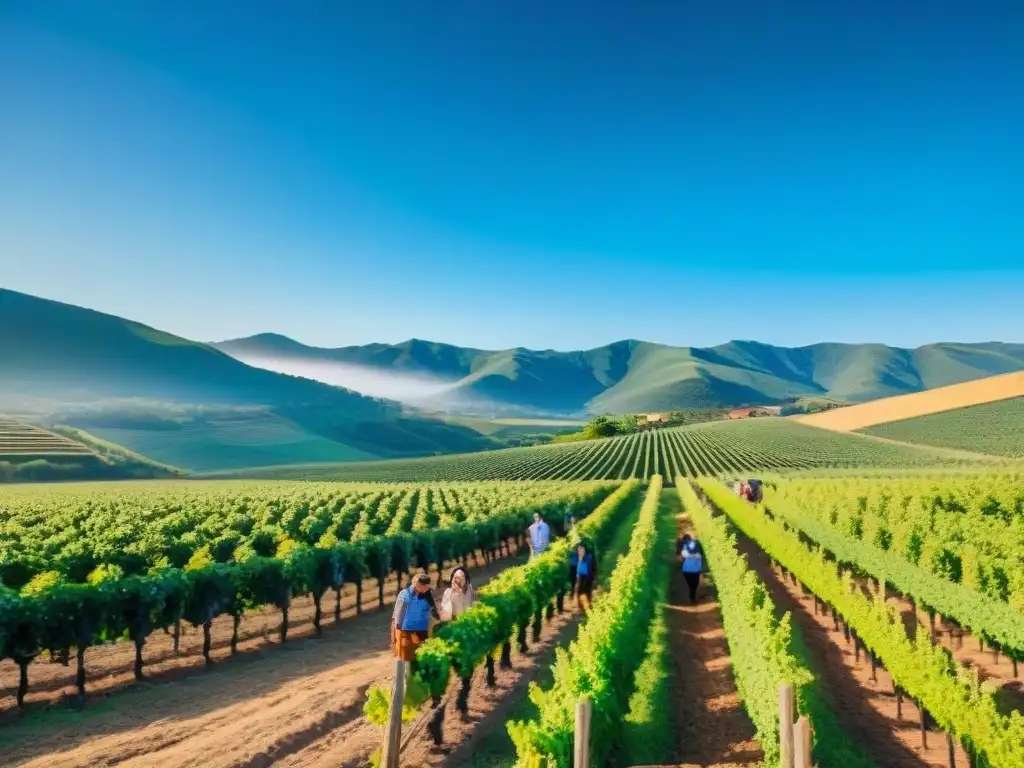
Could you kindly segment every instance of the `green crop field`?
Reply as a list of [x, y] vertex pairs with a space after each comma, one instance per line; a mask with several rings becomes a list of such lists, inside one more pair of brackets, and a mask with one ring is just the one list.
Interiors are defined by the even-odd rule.
[[1024, 396], [880, 425], [864, 429], [863, 433], [896, 440], [939, 447], [966, 450], [981, 453], [1016, 458], [1024, 458]]
[[[778, 687], [794, 686], [796, 714], [809, 720], [816, 764], [861, 767], [884, 764], [887, 740], [916, 738], [917, 729], [881, 724], [860, 740], [832, 704], [835, 682], [868, 696], [896, 685], [907, 722], [923, 722], [955, 764], [969, 764], [1017, 768], [1024, 757], [1024, 724], [1015, 692], [1018, 660], [1024, 659], [1024, 570], [1019, 561], [1024, 500], [1020, 473], [976, 464], [970, 474], [920, 469], [926, 458], [956, 463], [946, 455], [851, 435], [835, 435], [788, 422], [766, 421], [673, 429], [545, 450], [552, 456], [537, 475], [650, 475], [650, 480], [559, 480], [404, 483], [233, 480], [14, 486], [0, 492], [0, 679], [19, 682], [0, 709], [48, 701], [67, 659], [81, 700], [104, 685], [112, 713], [153, 700], [111, 695], [116, 665], [153, 676], [167, 654], [183, 665], [223, 663], [236, 655], [245, 621], [280, 615], [275, 642], [286, 643], [290, 629], [319, 637], [281, 657], [316, 659], [330, 636], [343, 645], [358, 609], [342, 620], [343, 591], [383, 606], [386, 583], [407, 584], [413, 571], [441, 574], [458, 562], [494, 569], [473, 607], [450, 620], [418, 649], [402, 712], [410, 719], [460, 687], [452, 705], [472, 724], [473, 688], [517, 672], [541, 681], [492, 749], [500, 765], [571, 765], [576, 701], [591, 698], [596, 765], [618, 748], [625, 764], [673, 764], [674, 711], [705, 704], [672, 688], [672, 670], [691, 657], [700, 632], [725, 638], [719, 653], [732, 669], [728, 677], [702, 663], [687, 668], [687, 684], [703, 696], [733, 694], [744, 706], [713, 714], [716, 723], [740, 722], [763, 766], [780, 766]], [[573, 608], [566, 564], [582, 539], [607, 561], [587, 615], [569, 637], [556, 634]], [[682, 600], [672, 554], [678, 533], [694, 532], [706, 553], [712, 599], [694, 606]], [[763, 508], [743, 500], [713, 475], [762, 463], [780, 464], [787, 453], [790, 465], [822, 477], [767, 474]], [[388, 720], [388, 682], [378, 675], [357, 715], [377, 727]], [[553, 535], [548, 551], [523, 558], [524, 530], [536, 511], [550, 521]], [[0, 748], [34, 752], [31, 708], [0, 737]], [[824, 465], [890, 461], [892, 475], [840, 477]], [[547, 658], [529, 647], [544, 640], [560, 645], [550, 674], [536, 674]], [[828, 660], [843, 649], [856, 649], [860, 677]], [[202, 631], [202, 644], [178, 648], [178, 636], [190, 626]], [[892, 602], [921, 616], [909, 631]], [[384, 635], [372, 641], [374, 653], [392, 665]], [[887, 586], [889, 604], [876, 598], [875, 579]], [[443, 744], [443, 724], [433, 723], [428, 735]], [[154, 743], [141, 740], [139, 754], [154, 755]], [[663, 475], [673, 472], [675, 488], [663, 489]], [[917, 460], [917, 477], [898, 474]]]
[[256, 477], [291, 479], [323, 479], [388, 481], [469, 480], [607, 479], [648, 478], [661, 473], [664, 477], [714, 475], [772, 470], [806, 470], [830, 468], [913, 468], [970, 465], [970, 460], [942, 453], [938, 450], [871, 439], [863, 436], [819, 429], [783, 419], [763, 418], [738, 421], [723, 421], [649, 431], [607, 439], [419, 459], [276, 468], [246, 473]]
[[274, 414], [261, 410], [239, 411], [190, 420], [173, 428], [123, 428], [107, 426], [90, 426], [89, 431], [98, 437], [165, 464], [199, 472], [275, 465], [284, 463], [337, 462], [364, 459], [373, 456], [350, 446], [324, 438]]

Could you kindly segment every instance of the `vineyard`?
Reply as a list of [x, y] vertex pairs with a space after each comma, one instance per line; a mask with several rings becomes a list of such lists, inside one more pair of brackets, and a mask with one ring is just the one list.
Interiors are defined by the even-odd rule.
[[[366, 763], [380, 745], [391, 683], [384, 605], [419, 569], [439, 575], [456, 563], [469, 564], [479, 583], [475, 605], [437, 628], [419, 649], [402, 711], [407, 731], [400, 764], [447, 765], [476, 764], [573, 766], [577, 701], [590, 701], [590, 765], [785, 765], [778, 690], [789, 685], [795, 693], [792, 716], [809, 721], [814, 763], [823, 766], [984, 766], [1016, 768], [1024, 764], [1024, 700], [1017, 672], [1024, 653], [1024, 476], [1008, 470], [949, 473], [767, 476], [763, 502], [752, 504], [715, 476], [593, 481], [366, 483], [218, 481], [15, 489], [1, 497], [0, 681], [11, 692], [5, 707], [52, 704], [55, 688], [87, 707], [95, 684], [110, 698], [109, 710], [128, 705], [149, 725], [125, 731], [113, 714], [95, 714], [40, 742], [29, 718], [0, 734], [0, 747], [26, 765], [87, 765], [106, 755], [142, 755], [153, 765]], [[103, 678], [113, 670], [107, 650], [121, 648], [132, 678], [160, 668], [176, 650], [211, 672], [190, 682], [180, 698], [172, 681], [122, 701]], [[600, 555], [598, 591], [588, 612], [575, 603], [566, 563], [578, 540]], [[700, 600], [691, 604], [673, 551], [683, 533], [698, 537], [707, 567]], [[256, 667], [228, 663], [248, 651], [246, 625], [257, 622], [276, 637], [261, 647], [293, 647]], [[546, 553], [523, 559], [524, 530], [537, 511], [549, 521], [554, 538]], [[241, 738], [224, 724], [240, 719], [267, 733], [265, 742]], [[196, 690], [220, 702], [210, 713], [194, 713]], [[668, 429], [649, 444], [678, 445]], [[258, 674], [280, 681], [261, 694]], [[212, 737], [223, 755], [209, 758]]]
[[18, 667], [17, 703], [22, 706], [29, 691], [29, 667], [42, 651], [67, 657], [73, 647], [77, 655], [76, 685], [79, 697], [86, 696], [86, 653], [90, 647], [123, 638], [135, 645], [134, 677], [143, 677], [143, 650], [152, 631], [162, 628], [173, 634], [176, 652], [183, 622], [203, 629], [203, 658], [210, 663], [212, 622], [223, 614], [233, 618], [231, 649], [237, 646], [240, 623], [246, 613], [271, 605], [281, 612], [280, 642], [286, 642], [292, 598], [307, 595], [315, 605], [314, 630], [321, 633], [321, 599], [328, 590], [335, 591], [335, 620], [339, 617], [344, 585], [353, 584], [360, 607], [364, 580], [376, 580], [380, 605], [389, 576], [400, 580], [414, 569], [438, 568], [480, 553], [485, 560], [509, 552], [536, 511], [561, 520], [566, 512], [582, 517], [613, 489], [610, 484], [580, 483], [401, 486], [294, 485], [286, 484], [152, 485], [135, 491], [79, 489], [72, 491], [13, 492], [4, 498], [0, 516], [0, 655]]
[[248, 473], [257, 476], [293, 479], [410, 482], [440, 479], [458, 481], [489, 480], [606, 480], [647, 479], [659, 474], [668, 478], [741, 473], [769, 470], [806, 470], [827, 468], [956, 466], [986, 461], [983, 457], [966, 458], [927, 448], [876, 440], [858, 435], [824, 430], [781, 419], [763, 418], [732, 422], [722, 421], [636, 433], [607, 439], [419, 459], [282, 468]]
[[45, 458], [95, 458], [93, 453], [85, 446], [54, 433], [17, 421], [0, 417], [0, 460], [21, 460]]
[[1020, 459], [1024, 457], [1024, 397], [1009, 399], [880, 425], [864, 429], [864, 433], [892, 439], [939, 447], [959, 449]]

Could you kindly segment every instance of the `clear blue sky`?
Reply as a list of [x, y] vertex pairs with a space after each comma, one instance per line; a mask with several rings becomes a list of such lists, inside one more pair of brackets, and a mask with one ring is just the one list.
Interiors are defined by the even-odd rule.
[[487, 347], [586, 348], [626, 337], [697, 346], [745, 337], [781, 344], [870, 340], [909, 345], [938, 340], [1024, 340], [1024, 6], [1017, 0], [948, 3], [935, 0], [640, 2], [523, 1], [293, 2], [6, 0], [0, 11], [0, 285], [122, 315], [194, 338], [210, 340], [274, 330], [319, 346], [423, 338]]

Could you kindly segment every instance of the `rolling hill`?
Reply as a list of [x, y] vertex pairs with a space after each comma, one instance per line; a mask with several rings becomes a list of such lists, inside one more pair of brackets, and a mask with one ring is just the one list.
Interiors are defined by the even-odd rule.
[[893, 440], [924, 445], [965, 450], [980, 453], [1019, 459], [1024, 459], [1024, 396], [1022, 396], [878, 425], [859, 430], [864, 433]]
[[[494, 443], [470, 428], [410, 413], [402, 406], [316, 381], [251, 367], [206, 344], [192, 341], [116, 316], [0, 289], [0, 412], [29, 412], [49, 416], [49, 421], [84, 428], [105, 439], [123, 441], [132, 451], [147, 446], [146, 455], [161, 462], [192, 468], [178, 451], [163, 452], [153, 433], [170, 434], [190, 427], [192, 444], [210, 443], [202, 466], [239, 467], [240, 453], [260, 463], [356, 458], [427, 455], [492, 447]], [[268, 443], [277, 447], [263, 461], [251, 445], [260, 438], [225, 439], [225, 421], [260, 423], [278, 436]], [[262, 411], [262, 416], [254, 421], [252, 410]]]
[[887, 398], [876, 401], [795, 418], [809, 425], [840, 431], [853, 431], [888, 423], [1024, 396], [1024, 371], [995, 376], [933, 389], [917, 393]]
[[274, 333], [215, 343], [216, 348], [251, 364], [278, 370], [313, 370], [356, 388], [368, 377], [386, 375], [424, 385], [406, 401], [424, 406], [487, 415], [556, 415], [582, 417], [588, 414], [657, 411], [674, 408], [776, 404], [802, 397], [821, 397], [856, 403], [968, 381], [998, 374], [1024, 370], [1024, 345], [996, 342], [975, 344], [939, 343], [908, 350], [884, 345], [823, 343], [794, 349], [749, 341], [736, 341], [710, 348], [676, 347], [629, 339], [591, 350], [564, 352], [518, 348], [494, 352], [414, 339], [395, 345], [375, 344], [328, 349], [309, 347]]

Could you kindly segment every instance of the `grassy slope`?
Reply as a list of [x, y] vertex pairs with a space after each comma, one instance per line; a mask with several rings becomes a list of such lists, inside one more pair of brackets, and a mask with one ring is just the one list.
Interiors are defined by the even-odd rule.
[[827, 429], [850, 431], [990, 402], [1024, 396], [1024, 372], [1016, 372], [895, 397], [796, 418], [803, 423]]
[[469, 428], [485, 436], [499, 438], [523, 434], [549, 433], [556, 434], [573, 431], [585, 423], [577, 420], [533, 418], [496, 418], [492, 419], [463, 416], [446, 416], [442, 418], [447, 422]]
[[618, 413], [653, 411], [681, 407], [764, 404], [799, 397], [823, 397], [858, 402], [1024, 369], [1024, 345], [990, 343], [973, 345], [939, 344], [908, 350], [879, 345], [820, 344], [799, 348], [785, 348], [752, 342], [736, 341], [710, 348], [678, 347], [628, 340], [589, 350], [564, 352], [517, 349], [488, 351], [415, 340], [396, 345], [377, 344], [328, 350], [305, 347], [287, 338], [269, 335], [220, 343], [219, 348], [238, 354], [253, 354], [320, 361], [327, 359], [388, 371], [427, 374], [459, 382], [456, 390], [537, 413]]
[[372, 455], [313, 434], [290, 422], [269, 412], [260, 412], [255, 414], [240, 414], [235, 418], [228, 414], [215, 419], [197, 421], [175, 430], [158, 430], [93, 427], [93, 433], [103, 439], [160, 462], [193, 471], [227, 470], [295, 463], [343, 462], [378, 458]]
[[912, 443], [970, 451], [1014, 458], [1024, 458], [1024, 396], [1011, 399], [968, 407], [875, 426], [863, 430], [866, 434]]
[[[27, 396], [56, 403], [107, 404], [142, 399], [161, 403], [216, 405], [222, 408], [258, 405], [341, 447], [330, 449], [320, 440], [316, 451], [298, 441], [295, 455], [277, 451], [272, 458], [289, 462], [341, 456], [345, 453], [397, 456], [482, 449], [493, 445], [488, 439], [467, 428], [404, 413], [398, 406], [325, 384], [250, 367], [205, 344], [197, 343], [118, 317], [0, 289], [0, 376], [0, 403], [23, 400]], [[95, 424], [67, 419], [63, 422], [92, 431]], [[242, 452], [226, 459], [236, 465], [248, 455]]]

